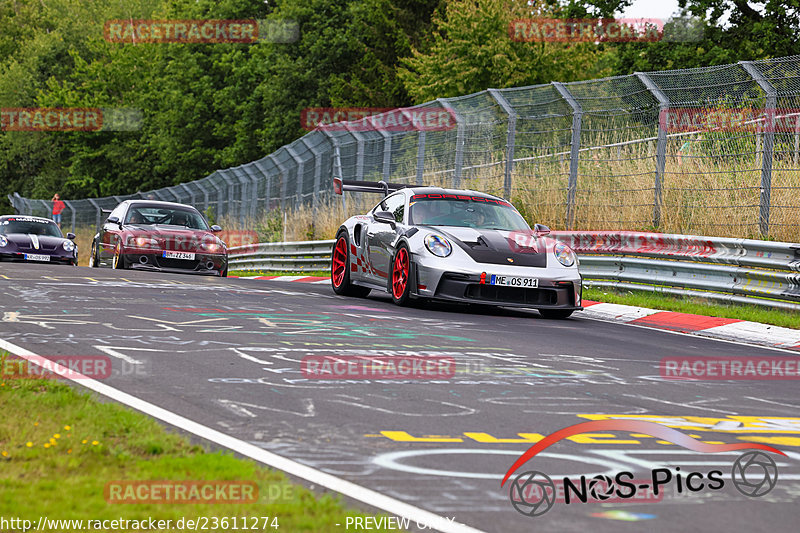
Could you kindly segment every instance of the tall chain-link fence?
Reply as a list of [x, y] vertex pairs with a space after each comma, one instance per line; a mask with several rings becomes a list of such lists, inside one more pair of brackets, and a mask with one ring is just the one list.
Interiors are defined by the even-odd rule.
[[[150, 198], [191, 204], [216, 216], [245, 220], [272, 210], [288, 210], [303, 206], [316, 210], [347, 199], [333, 196], [331, 177], [467, 188], [496, 193], [512, 200], [530, 220], [568, 229], [623, 229], [734, 236], [761, 236], [794, 241], [800, 224], [800, 56], [703, 68], [652, 72], [596, 80], [505, 89], [491, 89], [463, 97], [447, 98], [361, 120], [321, 127], [258, 161], [216, 172], [200, 180], [131, 195], [66, 201], [63, 224], [76, 226], [100, 223], [105, 210], [128, 198]], [[15, 194], [9, 197], [17, 212], [49, 216], [50, 201], [29, 199]], [[426, 120], [444, 110], [449, 119], [430, 127]]]

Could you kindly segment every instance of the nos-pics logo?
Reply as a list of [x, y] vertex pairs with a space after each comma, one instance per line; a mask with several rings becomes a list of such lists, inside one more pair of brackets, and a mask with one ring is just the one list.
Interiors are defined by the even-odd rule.
[[[673, 469], [663, 468], [652, 469], [648, 477], [636, 480], [631, 472], [618, 472], [614, 476], [600, 475], [588, 478], [584, 476], [553, 480], [543, 472], [532, 470], [518, 474], [510, 485], [509, 496], [513, 507], [522, 514], [532, 517], [543, 515], [559, 501], [567, 504], [591, 502], [662, 501], [665, 487], [672, 486], [678, 494], [722, 489], [725, 485], [722, 470], [713, 470], [709, 472], [683, 471], [678, 466]], [[538, 453], [564, 438], [583, 433], [609, 431], [623, 431], [647, 434], [676, 444], [693, 451], [704, 453], [718, 453], [745, 449], [749, 450], [736, 459], [732, 466], [730, 479], [737, 491], [748, 497], [760, 497], [769, 493], [777, 484], [778, 470], [775, 461], [761, 450], [786, 456], [783, 452], [768, 445], [752, 443], [718, 444], [709, 444], [698, 441], [679, 431], [652, 422], [617, 420], [598, 420], [570, 426], [547, 436], [529, 449], [512, 465], [501, 482], [501, 488], [515, 471]]]

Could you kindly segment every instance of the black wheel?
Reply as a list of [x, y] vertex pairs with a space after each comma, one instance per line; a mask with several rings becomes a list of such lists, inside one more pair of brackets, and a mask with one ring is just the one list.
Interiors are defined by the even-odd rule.
[[409, 305], [411, 299], [410, 295], [411, 291], [411, 271], [412, 273], [411, 255], [407, 245], [403, 243], [398, 248], [391, 263], [390, 282], [391, 293], [394, 303], [401, 306], [405, 306]]
[[222, 271], [220, 274], [220, 277], [228, 278], [228, 267], [226, 266]]
[[574, 310], [552, 309], [538, 309], [539, 312], [543, 318], [550, 319], [565, 319], [571, 316]]
[[117, 241], [114, 251], [112, 266], [115, 269], [126, 269], [126, 263], [124, 255], [122, 252], [122, 248], [121, 241]]
[[350, 276], [349, 239], [346, 231], [340, 231], [338, 235], [332, 252], [331, 265], [331, 282], [334, 292], [339, 295], [348, 296], [365, 297], [370, 293], [371, 289], [350, 284]]
[[95, 241], [93, 241], [92, 244], [91, 254], [89, 260], [89, 266], [93, 268], [99, 267], [99, 259], [97, 253], [97, 245]]

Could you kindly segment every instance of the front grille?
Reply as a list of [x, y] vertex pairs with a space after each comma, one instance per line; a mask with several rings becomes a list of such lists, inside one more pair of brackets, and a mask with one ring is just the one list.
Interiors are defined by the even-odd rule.
[[465, 296], [471, 299], [496, 302], [531, 305], [557, 305], [558, 301], [558, 293], [556, 289], [538, 288], [526, 288], [472, 284], [467, 287]]

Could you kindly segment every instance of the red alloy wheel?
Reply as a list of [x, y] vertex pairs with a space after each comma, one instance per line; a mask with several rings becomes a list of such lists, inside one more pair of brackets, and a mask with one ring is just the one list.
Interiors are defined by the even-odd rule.
[[333, 285], [338, 288], [342, 285], [345, 275], [347, 263], [347, 243], [345, 237], [340, 237], [336, 244], [333, 255], [332, 264], [332, 273], [331, 271]]
[[392, 286], [395, 299], [400, 300], [403, 296], [407, 286], [409, 275], [409, 260], [407, 251], [403, 246], [398, 251], [396, 256], [392, 273]]

